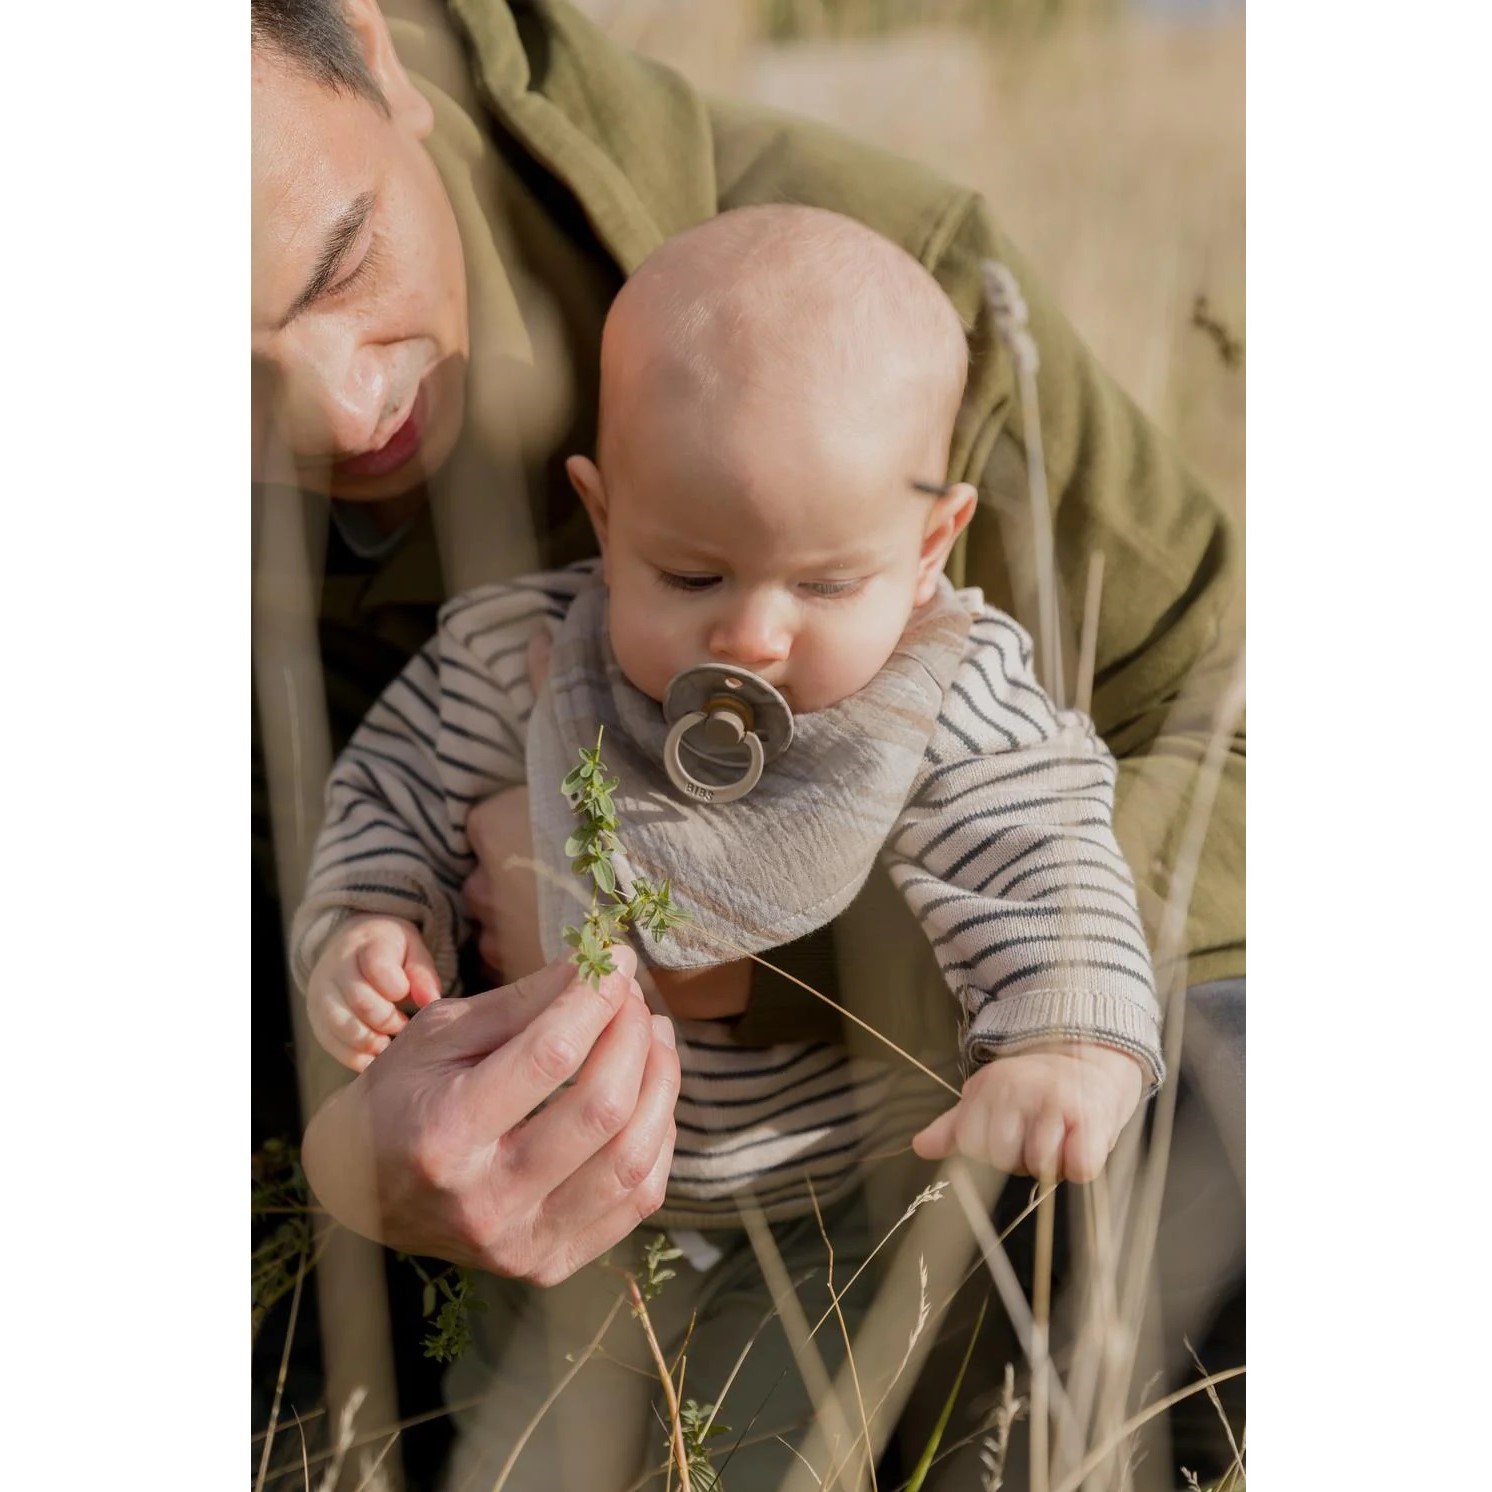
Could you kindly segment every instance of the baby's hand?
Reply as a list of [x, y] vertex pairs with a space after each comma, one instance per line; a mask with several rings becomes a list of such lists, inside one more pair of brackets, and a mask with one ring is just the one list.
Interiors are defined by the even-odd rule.
[[1008, 1173], [1027, 1174], [1049, 1180], [1090, 1181], [1101, 1171], [1118, 1136], [1137, 1106], [1143, 1087], [1143, 1071], [1137, 1060], [1118, 1050], [1088, 1043], [1070, 1042], [996, 1059], [969, 1076], [957, 1105], [924, 1128], [912, 1141], [916, 1153], [926, 1159], [941, 1159], [956, 1151]]
[[385, 916], [357, 916], [340, 925], [325, 946], [309, 978], [307, 996], [311, 1026], [321, 1044], [344, 1065], [359, 1072], [366, 1068], [408, 1021], [396, 1004], [407, 1000], [422, 1008], [441, 996], [441, 985], [433, 960], [416, 927], [406, 920]]

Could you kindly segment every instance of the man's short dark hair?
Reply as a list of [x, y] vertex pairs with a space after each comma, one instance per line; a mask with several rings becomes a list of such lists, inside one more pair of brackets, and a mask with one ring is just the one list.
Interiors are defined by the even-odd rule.
[[387, 113], [388, 103], [368, 68], [361, 48], [339, 0], [251, 0], [251, 33], [253, 46], [275, 50], [294, 66], [299, 67], [324, 84], [346, 94], [364, 97]]

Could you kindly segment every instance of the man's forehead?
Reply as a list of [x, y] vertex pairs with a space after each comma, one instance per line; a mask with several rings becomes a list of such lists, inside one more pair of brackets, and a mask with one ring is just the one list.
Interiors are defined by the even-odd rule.
[[255, 51], [253, 78], [252, 215], [254, 295], [257, 317], [261, 295], [267, 304], [295, 293], [331, 228], [352, 202], [375, 186], [378, 115], [269, 54]]

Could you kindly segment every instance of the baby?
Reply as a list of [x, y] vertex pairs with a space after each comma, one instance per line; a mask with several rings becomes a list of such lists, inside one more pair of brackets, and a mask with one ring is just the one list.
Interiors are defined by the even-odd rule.
[[[882, 852], [963, 1008], [968, 1075], [958, 1103], [920, 1128], [914, 1147], [928, 1159], [959, 1151], [1007, 1170], [1086, 1179], [1097, 1173], [1146, 1086], [1162, 1079], [1156, 998], [1130, 879], [1111, 832], [1114, 764], [1082, 716], [1056, 709], [1034, 683], [1026, 634], [973, 593], [953, 593], [941, 569], [976, 507], [975, 489], [961, 482], [928, 496], [913, 487], [945, 472], [968, 361], [963, 325], [936, 283], [916, 261], [860, 224], [817, 209], [781, 206], [728, 212], [668, 241], [626, 282], [605, 324], [597, 461], [575, 455], [566, 467], [598, 534], [601, 561], [459, 596], [443, 609], [438, 635], [380, 701], [338, 762], [292, 949], [318, 1039], [348, 1067], [364, 1068], [406, 1023], [400, 1005], [423, 1006], [454, 987], [456, 950], [469, 931], [459, 889], [474, 865], [464, 821], [475, 802], [528, 778], [550, 795], [575, 758], [533, 763], [535, 742], [591, 743], [604, 723], [625, 851], [708, 904], [695, 921], [734, 937], [707, 957], [682, 929], [674, 967], [692, 968], [790, 941], [842, 911]], [[928, 1119], [929, 1084], [908, 1104], [883, 1065], [817, 1043], [734, 1050], [710, 1022], [682, 1021], [679, 1139], [663, 1221], [699, 1225], [728, 1216], [731, 1195], [749, 1187], [770, 1216], [806, 1209], [805, 1176], [824, 1200], [908, 1117]], [[732, 805], [691, 803], [656, 768], [665, 694], [676, 674], [706, 661], [752, 672], [790, 705], [800, 735], [754, 794]], [[526, 662], [537, 632], [555, 634], [555, 678], [535, 696]], [[734, 895], [729, 869], [769, 859], [786, 888], [775, 912], [743, 869]]]

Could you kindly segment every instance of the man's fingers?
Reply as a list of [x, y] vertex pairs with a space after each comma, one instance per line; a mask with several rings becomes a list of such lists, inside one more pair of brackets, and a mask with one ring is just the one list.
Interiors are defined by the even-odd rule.
[[[411, 1034], [417, 1046], [438, 1048], [438, 1059], [457, 1064], [479, 1061], [497, 1053], [580, 979], [569, 958], [560, 958], [537, 972], [511, 984], [455, 1000], [439, 1000], [417, 1014], [411, 1023]], [[629, 975], [636, 969], [635, 954], [627, 947], [612, 950], [618, 969]], [[625, 992], [613, 975], [601, 985], [618, 1006]]]
[[491, 916], [494, 905], [492, 886], [486, 870], [479, 865], [464, 881], [461, 889], [463, 901], [468, 914], [480, 924], [485, 925]]
[[[535, 1159], [548, 1175], [539, 1193], [541, 1225], [559, 1236], [571, 1235], [626, 1202], [653, 1172], [659, 1154], [671, 1132], [680, 1082], [677, 1051], [661, 1037], [673, 1035], [667, 1019], [639, 1009], [639, 1028], [645, 1044], [634, 1099], [624, 1124], [602, 1145], [586, 1144], [578, 1137], [584, 1109], [576, 1106], [580, 1082], [525, 1127], [522, 1136], [535, 1142], [525, 1155], [530, 1167]], [[606, 1057], [599, 1042], [591, 1061]], [[614, 1026], [634, 1012], [624, 1007]], [[648, 1210], [655, 1210], [662, 1196]]]
[[[480, 1097], [473, 1100], [473, 1112], [484, 1115], [491, 1138], [500, 1138], [577, 1073], [599, 1037], [626, 999], [642, 997], [633, 977], [635, 954], [620, 946], [612, 951], [618, 968], [592, 988], [568, 962], [559, 961], [497, 993], [503, 998], [495, 1014], [505, 1016], [508, 1028], [470, 1075]], [[500, 1025], [495, 1018], [483, 1025], [490, 1030]]]
[[[503, 1159], [509, 1170], [515, 1206], [524, 1211], [540, 1205], [626, 1128], [636, 1110], [653, 1037], [648, 1012], [639, 1000], [625, 999], [586, 1057], [574, 1083], [514, 1131], [503, 1144]], [[619, 1200], [620, 1194], [604, 1199], [607, 1209]], [[583, 1220], [588, 1222], [598, 1209], [594, 1209]]]
[[653, 1165], [641, 1183], [623, 1200], [597, 1220], [571, 1233], [567, 1245], [556, 1251], [542, 1270], [532, 1277], [534, 1283], [547, 1286], [559, 1283], [580, 1268], [598, 1258], [628, 1236], [663, 1203], [677, 1135], [670, 1121]]

